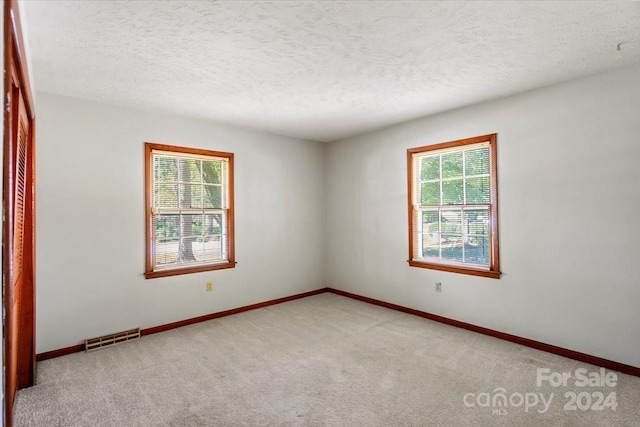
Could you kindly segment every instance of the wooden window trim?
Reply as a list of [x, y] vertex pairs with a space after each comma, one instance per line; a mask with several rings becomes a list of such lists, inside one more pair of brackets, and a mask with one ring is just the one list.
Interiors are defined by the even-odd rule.
[[[499, 248], [498, 190], [497, 151], [497, 134], [490, 134], [408, 149], [407, 153], [408, 227], [409, 257], [408, 262], [409, 266], [429, 269], [492, 278], [499, 279], [501, 275], [500, 269]], [[415, 252], [413, 199], [414, 189], [414, 155], [426, 152], [439, 150], [474, 144], [488, 142], [490, 146], [490, 193], [491, 201], [489, 210], [490, 214], [489, 230], [491, 251], [490, 256], [490, 264], [488, 269], [482, 269], [447, 263], [439, 263], [415, 260], [412, 256]]]
[[[149, 279], [163, 277], [216, 270], [232, 268], [236, 267], [235, 254], [235, 234], [234, 211], [234, 153], [175, 146], [150, 142], [145, 142], [145, 229], [146, 259], [145, 278]], [[152, 211], [153, 177], [153, 168], [151, 162], [151, 156], [154, 151], [162, 151], [190, 155], [201, 155], [228, 159], [228, 200], [229, 206], [227, 212], [227, 250], [228, 258], [227, 262], [187, 267], [157, 270], [153, 270], [153, 243], [154, 237], [153, 222], [151, 216]]]

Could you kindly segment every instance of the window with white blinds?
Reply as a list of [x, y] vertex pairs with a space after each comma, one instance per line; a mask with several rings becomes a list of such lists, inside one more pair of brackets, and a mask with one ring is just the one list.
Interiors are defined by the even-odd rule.
[[213, 151], [146, 143], [147, 209], [147, 261], [146, 274], [147, 278], [234, 267], [233, 220], [233, 154]]
[[421, 147], [408, 150], [410, 253], [409, 264], [413, 266], [499, 278], [496, 157], [496, 134], [477, 137]]

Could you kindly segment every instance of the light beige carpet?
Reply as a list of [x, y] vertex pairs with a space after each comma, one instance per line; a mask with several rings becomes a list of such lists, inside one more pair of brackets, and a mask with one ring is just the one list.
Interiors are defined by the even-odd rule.
[[[640, 378], [617, 373], [616, 386], [575, 386], [577, 368], [596, 375], [598, 368], [561, 357], [328, 293], [144, 337], [140, 340], [88, 353], [79, 353], [39, 363], [37, 385], [18, 393], [16, 412], [16, 426], [456, 426], [640, 426]], [[566, 386], [552, 387], [546, 380], [540, 388], [536, 383], [537, 368], [547, 368], [549, 374], [567, 372], [572, 375]], [[615, 392], [617, 410], [606, 404], [592, 406], [600, 401], [599, 393], [606, 397]], [[575, 410], [565, 409], [573, 392], [578, 398]], [[549, 402], [547, 411], [542, 400]]]

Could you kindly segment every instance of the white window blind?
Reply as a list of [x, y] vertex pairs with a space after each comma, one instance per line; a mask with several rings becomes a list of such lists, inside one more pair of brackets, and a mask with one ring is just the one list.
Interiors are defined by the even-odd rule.
[[413, 238], [414, 260], [442, 263], [467, 265], [477, 268], [489, 269], [491, 261], [490, 235], [491, 231], [491, 159], [490, 144], [485, 142], [413, 154]]
[[228, 159], [197, 155], [189, 155], [155, 150], [151, 152], [152, 172], [152, 226], [153, 232], [152, 263], [155, 270], [228, 262], [228, 255], [227, 223], [229, 202], [228, 197]]

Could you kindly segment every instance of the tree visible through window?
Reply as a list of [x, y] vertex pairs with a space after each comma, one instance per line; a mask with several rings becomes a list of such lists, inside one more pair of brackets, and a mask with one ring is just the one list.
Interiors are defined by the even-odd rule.
[[409, 264], [414, 266], [499, 278], [497, 202], [496, 134], [483, 136], [422, 147], [408, 150], [410, 254]]
[[147, 253], [146, 274], [147, 278], [234, 267], [233, 220], [233, 154], [206, 150], [192, 149], [156, 144], [146, 143]]

